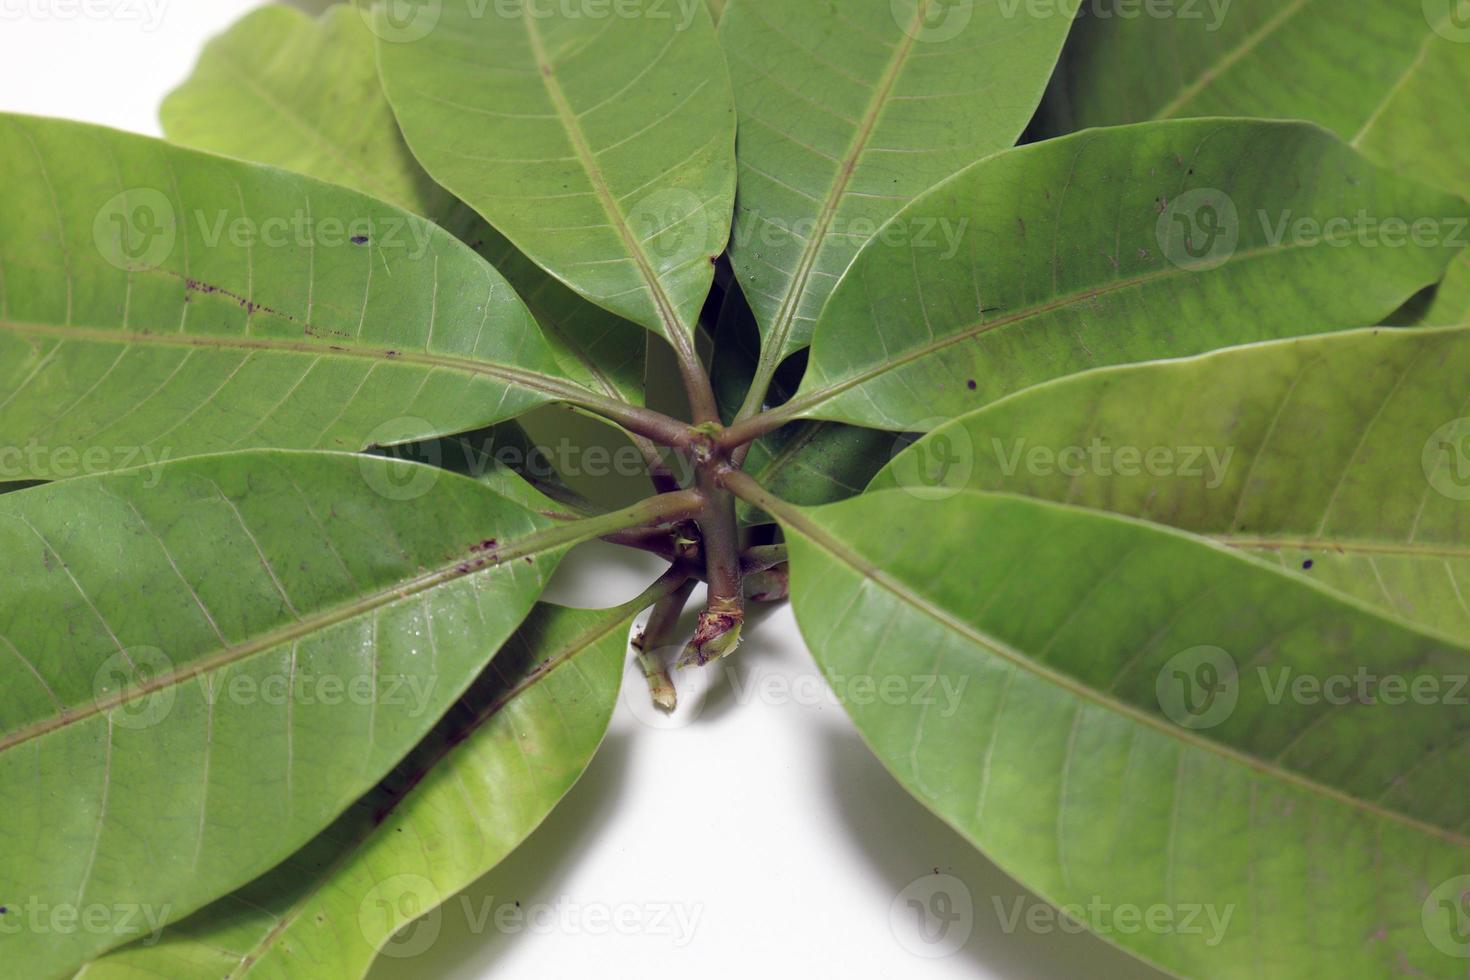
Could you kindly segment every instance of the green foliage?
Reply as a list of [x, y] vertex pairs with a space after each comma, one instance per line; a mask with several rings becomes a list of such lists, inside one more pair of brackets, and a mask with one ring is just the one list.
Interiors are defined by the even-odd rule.
[[[678, 694], [666, 653], [697, 578], [710, 593], [684, 664], [738, 654], [746, 602], [789, 598], [815, 659], [834, 684], [922, 680], [956, 694], [947, 709], [880, 697], [846, 705], [867, 743], [906, 789], [1027, 886], [1061, 907], [1199, 908], [1216, 930], [1095, 928], [1143, 961], [1189, 977], [1464, 977], [1470, 752], [1470, 359], [1470, 12], [1460, 0], [1234, 0], [1111, 16], [1108, 2], [624, 0], [613, 6], [423, 3], [261, 8], [212, 42], [161, 112], [170, 143], [62, 121], [0, 114], [0, 546], [11, 578], [0, 599], [0, 973], [33, 978], [360, 978], [396, 934], [514, 851], [593, 761], [618, 697], [634, 617], [652, 607], [635, 674], [664, 707]], [[611, 610], [572, 610], [540, 599], [565, 553], [598, 537], [656, 553], [671, 567], [643, 596]], [[36, 927], [35, 906], [142, 913], [67, 933]], [[572, 412], [598, 443], [540, 438]], [[615, 476], [655, 491], [623, 509]]]

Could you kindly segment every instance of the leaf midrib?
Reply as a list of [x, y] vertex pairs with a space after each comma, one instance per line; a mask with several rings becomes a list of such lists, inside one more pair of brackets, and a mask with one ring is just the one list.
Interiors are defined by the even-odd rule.
[[1154, 114], [1152, 120], [1168, 120], [1185, 105], [1207, 89], [1226, 71], [1251, 53], [1266, 39], [1309, 4], [1313, 0], [1292, 0], [1257, 31], [1247, 36], [1241, 44], [1225, 53], [1191, 83], [1182, 89], [1178, 95]]
[[1210, 534], [1209, 538], [1235, 549], [1329, 551], [1341, 554], [1367, 554], [1406, 557], [1470, 559], [1470, 546], [1457, 546], [1453, 544], [1418, 544], [1409, 541], [1373, 540], [1366, 539], [1271, 536], [1240, 537], [1228, 534]]
[[547, 375], [490, 362], [410, 350], [365, 347], [358, 345], [325, 345], [320, 343], [254, 336], [231, 336], [115, 330], [103, 327], [64, 326], [0, 319], [0, 332], [56, 338], [63, 341], [85, 341], [95, 343], [127, 344], [307, 354], [348, 360], [361, 359], [384, 363], [404, 363], [441, 368], [494, 377], [515, 385], [573, 401], [601, 397], [586, 389]]
[[264, 633], [248, 641], [213, 651], [182, 667], [161, 675], [145, 684], [122, 688], [108, 697], [98, 697], [0, 737], [0, 753], [40, 737], [110, 712], [131, 702], [187, 683], [194, 679], [390, 605], [458, 580], [508, 567], [513, 560], [536, 556], [584, 540], [588, 533], [580, 524], [553, 526], [531, 534], [496, 551], [493, 559], [477, 565], [473, 555], [459, 556], [431, 570], [416, 575], [392, 587], [380, 589], [352, 601], [334, 606]]
[[[863, 370], [802, 395], [766, 413], [774, 421], [800, 417], [850, 389], [945, 349], [996, 330], [1088, 302], [1113, 293], [1201, 273], [1181, 267], [1165, 267], [1149, 273], [1053, 298], [1048, 302], [988, 321], [981, 321], [900, 354], [885, 356], [877, 366]], [[1275, 246], [1268, 245], [1238, 253], [1231, 260], [1244, 262], [1318, 245], [1332, 245], [1345, 239], [1341, 237], [1324, 236], [1313, 243], [1292, 243]]]
[[786, 346], [818, 257], [824, 249], [828, 232], [854, 175], [857, 165], [867, 148], [882, 112], [915, 44], [917, 33], [932, 0], [920, 0], [900, 42], [896, 45], [854, 133], [835, 180], [818, 213], [816, 224], [799, 257], [795, 273], [784, 296], [766, 343], [762, 349], [762, 358], [775, 363], [786, 355]]
[[[550, 656], [526, 679], [481, 711], [458, 731], [456, 740], [445, 742], [436, 755], [422, 765], [425, 776], [467, 747], [473, 735], [486, 726], [513, 701], [608, 636], [633, 615], [626, 606], [611, 610], [612, 614]], [[386, 824], [389, 817], [417, 795], [415, 786], [392, 800], [380, 813], [376, 823], [347, 844], [346, 850], [323, 871], [309, 890], [289, 905], [264, 937], [244, 953], [239, 964], [227, 975], [226, 980], [242, 977], [269, 952], [343, 867], [371, 841]]]
[[1248, 754], [1233, 747], [1205, 739], [1167, 723], [1149, 713], [1097, 691], [1064, 674], [1044, 666], [937, 607], [837, 540], [826, 528], [809, 519], [801, 509], [786, 504], [775, 508], [768, 502], [762, 505], [842, 564], [881, 587], [906, 604], [1001, 659], [1074, 696], [1187, 745], [1208, 752], [1262, 774], [1383, 819], [1435, 837], [1457, 847], [1470, 849], [1470, 837], [1386, 808]]
[[522, 20], [537, 68], [537, 73], [578, 158], [605, 212], [634, 261], [654, 303], [668, 339], [682, 352], [692, 354], [693, 349], [684, 324], [680, 320], [672, 301], [649, 263], [647, 255], [628, 226], [627, 220], [610, 188], [584, 133], [580, 122], [555, 74], [555, 68], [548, 55], [530, 4], [524, 4], [522, 11]]

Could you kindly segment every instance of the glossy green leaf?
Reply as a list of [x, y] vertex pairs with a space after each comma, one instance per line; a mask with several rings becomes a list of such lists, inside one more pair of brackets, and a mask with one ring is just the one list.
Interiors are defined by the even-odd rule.
[[[1054, 135], [1090, 127], [1186, 117], [1227, 116], [1314, 120], [1349, 140], [1371, 122], [1410, 74], [1430, 39], [1453, 43], [1448, 17], [1453, 0], [1202, 0], [1160, 4], [1165, 15], [1116, 16], [1117, 4], [1085, 4], [1042, 110], [1042, 131]], [[1448, 31], [1442, 36], [1431, 31], [1432, 24]], [[1470, 31], [1460, 29], [1460, 40], [1470, 39]]]
[[1373, 166], [1328, 133], [1307, 124], [1222, 120], [1190, 120], [1102, 130], [1019, 148], [983, 161], [913, 203], [896, 221], [949, 218], [964, 232], [945, 252], [938, 241], [874, 242], [860, 255], [823, 313], [801, 389], [780, 413], [919, 432], [1028, 386], [1095, 367], [1193, 354], [1236, 344], [1375, 324], [1423, 286], [1435, 282], [1469, 237], [1466, 202]]
[[540, 604], [463, 700], [382, 786], [358, 803], [334, 826], [278, 869], [163, 933], [155, 946], [133, 945], [90, 965], [81, 975], [90, 980], [212, 980], [224, 976], [243, 978], [357, 978], [366, 974], [379, 948], [395, 943], [394, 933], [417, 915], [429, 917], [402, 940], [402, 953], [438, 930], [440, 904], [495, 866], [530, 834], [582, 774], [601, 742], [616, 703], [635, 604], [608, 611], [582, 611]]
[[[164, 466], [53, 484], [0, 497], [0, 542], [12, 583], [0, 598], [0, 807], [6, 815], [5, 858], [0, 864], [0, 906], [7, 908], [0, 957], [17, 976], [60, 976], [109, 947], [124, 944], [249, 882], [297, 850], [371, 788], [427, 734], [525, 617], [578, 529], [561, 528], [471, 481], [429, 468], [346, 454], [254, 452], [177, 461]], [[93, 916], [95, 926], [65, 931], [50, 914], [57, 909]]]
[[739, 111], [739, 197], [730, 257], [760, 324], [767, 360], [773, 364], [809, 344], [815, 321], [842, 274], [865, 243], [917, 195], [983, 157], [1012, 146], [1033, 114], [1070, 27], [1076, 0], [1038, 7], [1024, 3], [948, 4], [931, 0], [792, 2], [788, 0], [738, 0], [721, 20], [720, 39], [728, 58]]
[[892, 462], [873, 482], [873, 489], [909, 487], [930, 495], [961, 487], [1014, 493], [1124, 514], [1206, 535], [1399, 616], [1470, 644], [1470, 366], [1470, 329], [1359, 331], [1237, 348], [1190, 360], [1105, 369], [1038, 386], [940, 427]]
[[376, 25], [382, 81], [409, 144], [427, 171], [489, 221], [524, 253], [587, 298], [684, 346], [689, 345], [713, 275], [712, 262], [727, 242], [734, 195], [734, 112], [728, 77], [709, 13], [702, 3], [631, 0], [598, 16], [569, 16], [565, 7], [524, 4], [424, 4], [397, 18], [381, 7]]
[[565, 378], [525, 307], [500, 275], [447, 233], [414, 216], [341, 187], [101, 128], [21, 117], [0, 117], [0, 171], [25, 192], [0, 197], [0, 444], [27, 448], [28, 471], [12, 477], [55, 478], [84, 458], [87, 472], [185, 455], [259, 447], [344, 449], [463, 431], [509, 418], [561, 397], [594, 397]]
[[273, 165], [345, 185], [427, 217], [461, 237], [494, 265], [532, 310], [565, 373], [593, 391], [636, 403], [642, 401], [645, 331], [584, 300], [545, 273], [428, 176], [409, 152], [378, 79], [374, 38], [361, 11], [339, 4], [314, 21], [294, 8], [272, 5], [251, 13], [205, 48], [194, 74], [164, 102], [161, 113], [167, 137], [182, 144]]
[[[1470, 716], [1462, 700], [1470, 653], [1267, 566], [1171, 530], [1045, 502], [965, 491], [937, 502], [890, 490], [822, 508], [780, 513], [790, 541], [794, 610], [821, 669], [842, 689], [877, 691], [846, 704], [868, 744], [908, 790], [1029, 887], [1123, 948], [1179, 976], [1293, 978], [1464, 977], [1463, 934], [1455, 931], [1470, 853], [1470, 799], [1461, 791], [1470, 775]], [[1366, 694], [1343, 701], [1334, 678], [1356, 678], [1358, 670], [1375, 679]]]

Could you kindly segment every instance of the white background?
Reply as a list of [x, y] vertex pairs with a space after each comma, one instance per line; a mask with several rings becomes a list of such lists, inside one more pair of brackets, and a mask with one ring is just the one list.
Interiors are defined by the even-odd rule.
[[[683, 686], [709, 686], [704, 697], [688, 690], [673, 727], [658, 728], [633, 671], [607, 741], [584, 779], [521, 850], [445, 907], [427, 950], [406, 958], [379, 961], [373, 980], [512, 978], [786, 977], [1047, 979], [1157, 977], [1098, 939], [1061, 930], [1006, 929], [1006, 919], [1039, 903], [907, 795], [868, 752], [814, 670], [789, 611], [784, 607], [758, 615], [732, 668], [740, 683], [719, 674], [678, 678]], [[243, 0], [0, 0], [0, 110], [73, 118], [158, 136], [156, 108], [165, 93], [188, 75], [201, 43], [257, 4]], [[581, 605], [609, 605], [635, 596], [659, 571], [653, 563], [606, 546], [572, 562], [548, 598]], [[920, 889], [944, 887], [953, 908], [973, 907], [973, 923], [954, 922], [939, 943], [925, 944], [907, 902]], [[522, 929], [497, 929], [496, 908], [519, 901], [528, 922]], [[624, 923], [624, 927], [575, 925], [573, 909]], [[424, 945], [431, 936], [419, 930], [403, 939], [404, 951]], [[646, 928], [627, 933], [634, 918]]]

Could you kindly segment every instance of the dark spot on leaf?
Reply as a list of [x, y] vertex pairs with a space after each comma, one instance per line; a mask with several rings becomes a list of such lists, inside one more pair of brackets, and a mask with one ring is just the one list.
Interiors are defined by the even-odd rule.
[[369, 240], [368, 236], [360, 235], [356, 236], [353, 236], [350, 240], [352, 244], [361, 246], [368, 244]]
[[978, 386], [976, 380], [970, 378], [967, 382], [967, 388], [972, 391], [976, 391]]
[[479, 553], [492, 551], [497, 547], [498, 541], [494, 537], [483, 541], [471, 547], [471, 551]]
[[1311, 570], [1314, 566], [1314, 561], [1310, 559], [1303, 561], [1302, 568], [1305, 570]]

